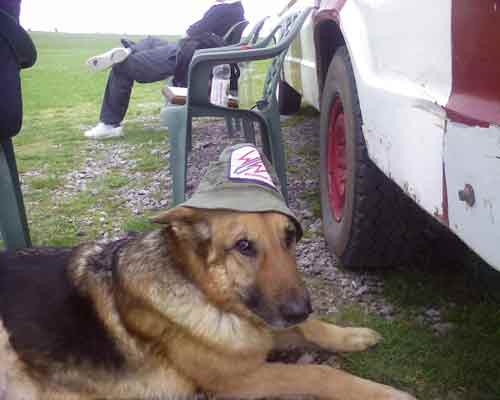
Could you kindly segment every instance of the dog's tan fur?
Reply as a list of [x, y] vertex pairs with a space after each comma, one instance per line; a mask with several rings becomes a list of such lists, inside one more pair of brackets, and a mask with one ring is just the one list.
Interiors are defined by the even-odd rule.
[[[163, 399], [192, 397], [200, 390], [220, 396], [252, 398], [301, 394], [340, 400], [409, 400], [413, 398], [395, 389], [353, 376], [337, 369], [318, 365], [289, 365], [265, 362], [271, 349], [295, 346], [316, 345], [331, 351], [361, 351], [377, 343], [381, 338], [375, 331], [363, 328], [342, 328], [311, 319], [287, 329], [277, 306], [303, 301], [307, 294], [296, 268], [294, 239], [287, 242], [287, 234], [293, 233], [295, 227], [288, 217], [275, 213], [246, 213], [200, 210], [178, 207], [155, 218], [164, 228], [144, 235], [124, 246], [119, 253], [115, 274], [97, 271], [92, 267], [93, 257], [103, 250], [99, 244], [85, 244], [75, 249], [67, 269], [80, 294], [90, 298], [99, 317], [126, 364], [118, 370], [69, 362], [63, 365], [47, 358], [42, 354], [16, 354], [9, 342], [6, 328], [0, 324], [0, 399], [81, 400], [102, 398], [115, 399]], [[258, 288], [260, 317], [242, 301], [251, 288]], [[256, 255], [247, 256], [238, 251], [234, 246], [240, 239], [248, 239], [256, 245]], [[39, 365], [44, 365], [43, 372], [35, 370]]]

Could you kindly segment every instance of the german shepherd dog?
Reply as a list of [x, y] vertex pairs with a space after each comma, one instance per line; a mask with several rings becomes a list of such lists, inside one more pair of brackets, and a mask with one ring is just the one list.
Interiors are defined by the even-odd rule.
[[308, 318], [311, 311], [309, 296], [297, 270], [295, 255], [296, 228], [289, 217], [276, 212], [250, 213], [177, 207], [158, 216], [155, 220], [163, 228], [108, 244], [89, 243], [67, 250], [60, 249], [35, 256], [26, 251], [0, 254], [0, 400], [164, 399], [193, 398], [199, 393], [228, 398], [260, 398], [268, 396], [308, 395], [337, 400], [409, 400], [413, 397], [396, 389], [357, 377], [337, 369], [321, 365], [297, 365], [266, 362], [266, 357], [271, 350], [314, 344], [329, 351], [361, 351], [377, 343], [381, 337], [371, 329], [339, 327]]

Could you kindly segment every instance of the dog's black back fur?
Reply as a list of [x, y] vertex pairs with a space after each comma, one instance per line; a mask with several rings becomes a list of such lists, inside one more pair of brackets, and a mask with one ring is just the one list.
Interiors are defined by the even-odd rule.
[[75, 363], [89, 363], [97, 367], [118, 368], [123, 365], [124, 360], [99, 319], [91, 302], [79, 294], [67, 275], [65, 269], [71, 253], [69, 249], [52, 249], [45, 251], [39, 250], [25, 251], [19, 254], [7, 253], [0, 253], [0, 317], [10, 336], [11, 344], [22, 360], [39, 371], [45, 367], [46, 362], [55, 361]]

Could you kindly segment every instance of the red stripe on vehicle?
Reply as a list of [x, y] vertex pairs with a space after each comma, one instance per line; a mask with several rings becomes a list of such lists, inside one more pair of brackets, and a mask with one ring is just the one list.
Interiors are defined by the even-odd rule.
[[442, 188], [442, 214], [439, 214], [439, 212], [435, 213], [435, 217], [436, 217], [441, 220], [441, 222], [447, 226], [449, 226], [449, 214], [448, 197], [447, 182], [445, 169], [445, 165], [443, 164]]
[[446, 108], [450, 120], [473, 126], [479, 126], [488, 127], [491, 123], [500, 124], [500, 51], [499, 47], [500, 31], [500, 5], [497, 0], [483, 0], [479, 1], [461, 0], [453, 0], [452, 7], [452, 65], [453, 77], [452, 92]]

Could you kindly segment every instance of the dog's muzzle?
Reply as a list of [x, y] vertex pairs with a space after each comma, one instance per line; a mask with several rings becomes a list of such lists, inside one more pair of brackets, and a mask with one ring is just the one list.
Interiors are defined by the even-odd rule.
[[285, 297], [278, 302], [270, 301], [263, 296], [260, 290], [256, 288], [253, 288], [247, 292], [244, 301], [245, 305], [269, 325], [276, 328], [287, 328], [304, 322], [312, 312], [312, 308], [309, 293], [305, 289], [299, 293], [295, 292]]
[[287, 301], [287, 302], [279, 306], [279, 313], [283, 319], [289, 326], [299, 324], [305, 321], [312, 312], [312, 308], [309, 293], [305, 290], [305, 294], [301, 296], [295, 296]]

